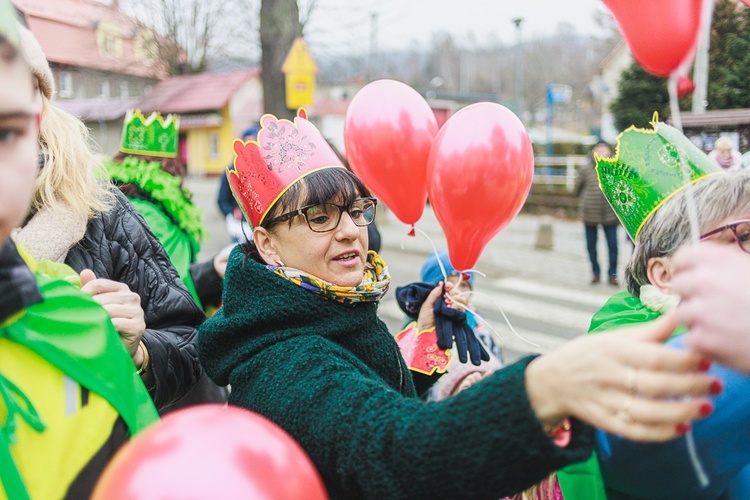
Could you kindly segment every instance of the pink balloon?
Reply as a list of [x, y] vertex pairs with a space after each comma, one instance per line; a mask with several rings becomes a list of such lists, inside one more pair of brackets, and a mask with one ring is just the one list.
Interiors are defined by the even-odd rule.
[[428, 161], [428, 191], [430, 202], [447, 239], [451, 263], [457, 270], [467, 270], [475, 265], [488, 242], [518, 214], [527, 198], [532, 183], [534, 159], [531, 141], [522, 123], [510, 110], [498, 104], [485, 102], [471, 105], [459, 111], [445, 123], [436, 137]]
[[742, 0], [745, 5], [749, 7], [750, 7], [750, 0]]
[[696, 46], [700, 27], [702, 2], [715, 0], [603, 0], [606, 6], [611, 10], [630, 49], [635, 60], [647, 71], [655, 76], [666, 77], [672, 74], [687, 58], [692, 56]]
[[425, 180], [427, 159], [438, 128], [434, 114], [427, 102], [412, 88], [403, 83], [391, 80], [378, 80], [363, 87], [352, 100], [346, 113], [344, 135], [347, 157], [352, 169], [371, 191], [404, 223], [415, 224], [423, 213], [427, 197]]
[[302, 498], [320, 500], [328, 498], [322, 482], [307, 454], [286, 432], [269, 420], [255, 413], [240, 408], [217, 405], [202, 405], [188, 408], [169, 414], [124, 446], [115, 456], [103, 473], [92, 496], [94, 500], [159, 498], [192, 499], [217, 498], [268, 498], [289, 500]]

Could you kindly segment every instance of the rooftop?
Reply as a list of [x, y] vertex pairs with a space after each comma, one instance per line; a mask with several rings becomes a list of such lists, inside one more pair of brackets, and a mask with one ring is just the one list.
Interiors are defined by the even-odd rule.
[[150, 93], [142, 98], [138, 104], [139, 108], [145, 113], [156, 111], [164, 113], [188, 113], [217, 110], [223, 107], [240, 87], [249, 80], [260, 75], [260, 70], [255, 69], [224, 73], [207, 73], [192, 75], [175, 76], [162, 81], [153, 87]]

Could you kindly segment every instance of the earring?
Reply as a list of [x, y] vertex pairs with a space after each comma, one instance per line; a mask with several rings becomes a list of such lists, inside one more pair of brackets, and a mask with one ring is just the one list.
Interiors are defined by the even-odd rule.
[[276, 265], [280, 267], [285, 267], [283, 262], [282, 261], [277, 259], [278, 260], [275, 260]]

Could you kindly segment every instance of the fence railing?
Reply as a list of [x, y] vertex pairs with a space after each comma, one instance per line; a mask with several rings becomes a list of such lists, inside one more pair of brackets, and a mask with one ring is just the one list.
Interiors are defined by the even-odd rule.
[[573, 191], [575, 182], [577, 167], [583, 166], [589, 161], [587, 155], [563, 155], [557, 156], [537, 155], [534, 160], [534, 165], [535, 169], [533, 182], [536, 184], [557, 185], [564, 185], [568, 191]]

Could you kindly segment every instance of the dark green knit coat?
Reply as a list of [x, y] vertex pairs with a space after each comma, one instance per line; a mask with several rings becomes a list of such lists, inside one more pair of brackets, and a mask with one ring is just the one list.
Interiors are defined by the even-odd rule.
[[557, 448], [542, 430], [527, 400], [523, 373], [531, 357], [518, 362], [451, 398], [438, 403], [425, 403], [416, 398], [413, 383], [395, 342], [377, 315], [377, 304], [343, 305], [327, 300], [280, 277], [236, 250], [231, 254], [227, 270], [222, 309], [202, 325], [199, 332], [199, 355], [209, 376], [220, 385], [232, 384], [230, 403], [265, 415], [292, 435], [309, 454], [323, 478], [331, 498], [478, 498], [496, 499], [531, 486], [556, 469], [590, 457], [594, 434], [587, 425], [574, 421], [573, 440], [566, 449]]

